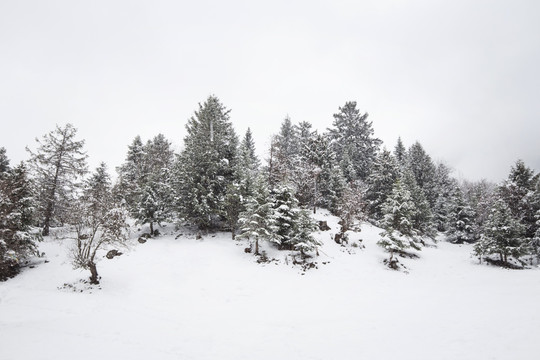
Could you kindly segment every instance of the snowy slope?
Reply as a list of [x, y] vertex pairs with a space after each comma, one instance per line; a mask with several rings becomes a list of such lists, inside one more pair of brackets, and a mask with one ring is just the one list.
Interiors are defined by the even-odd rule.
[[50, 263], [43, 263], [0, 285], [0, 359], [323, 359], [513, 359], [534, 358], [540, 331], [540, 313], [536, 310], [540, 300], [540, 272], [536, 270], [514, 271], [478, 265], [476, 260], [470, 257], [471, 247], [441, 243], [435, 248], [425, 248], [420, 253], [421, 259], [403, 259], [410, 273], [388, 270], [381, 264], [386, 255], [376, 244], [380, 229], [364, 224], [362, 232], [350, 235], [353, 242], [361, 238], [365, 248], [341, 247], [329, 239], [337, 228], [336, 219], [323, 213], [316, 217], [327, 219], [333, 230], [317, 234], [325, 243], [317, 260], [318, 268], [303, 272], [300, 267], [284, 264], [285, 252], [269, 251], [269, 256], [279, 258], [279, 263], [257, 264], [253, 255], [244, 253], [245, 244], [232, 241], [229, 234], [219, 234], [196, 241], [193, 236], [163, 236], [143, 244], [133, 243], [133, 248], [119, 258], [102, 260], [98, 265], [102, 280], [101, 289], [79, 292], [59, 288], [65, 283], [74, 283], [77, 288], [85, 288], [76, 281], [89, 275], [73, 269], [66, 257], [69, 241], [50, 239], [40, 245]]

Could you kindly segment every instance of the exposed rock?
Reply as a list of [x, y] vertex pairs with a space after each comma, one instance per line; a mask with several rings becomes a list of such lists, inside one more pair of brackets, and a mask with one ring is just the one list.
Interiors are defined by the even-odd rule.
[[106, 254], [106, 256], [108, 259], [113, 259], [114, 257], [122, 255], [123, 253], [115, 249], [111, 250]]

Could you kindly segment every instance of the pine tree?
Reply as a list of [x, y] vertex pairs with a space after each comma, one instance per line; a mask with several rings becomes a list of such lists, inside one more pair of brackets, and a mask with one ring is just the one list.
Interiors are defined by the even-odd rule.
[[429, 203], [430, 209], [433, 208], [437, 198], [436, 187], [436, 168], [430, 156], [426, 152], [419, 142], [415, 142], [409, 149], [407, 156], [407, 163], [408, 167], [413, 173], [416, 183], [424, 193], [425, 198]]
[[537, 210], [540, 209], [540, 203], [535, 196], [535, 190], [536, 184], [534, 180], [534, 174], [532, 170], [526, 166], [522, 160], [518, 160], [511, 170], [507, 180], [499, 187], [499, 194], [509, 206], [514, 217], [518, 219], [525, 226], [525, 232], [524, 236], [530, 239], [533, 237], [536, 231], [536, 222], [535, 215]]
[[504, 200], [500, 198], [498, 198], [491, 209], [490, 214], [484, 226], [481, 238], [475, 245], [475, 254], [479, 256], [498, 254], [500, 261], [508, 262], [508, 255], [517, 258], [524, 254], [525, 244], [523, 240], [523, 236], [524, 228], [517, 219], [513, 216], [510, 208]]
[[293, 176], [293, 172], [295, 168], [298, 155], [298, 136], [296, 127], [292, 124], [291, 119], [287, 116], [282, 122], [279, 134], [273, 137], [270, 151], [271, 157], [269, 160], [268, 174], [269, 172], [269, 182], [271, 186], [280, 183], [287, 183], [291, 181]]
[[246, 210], [241, 213], [239, 219], [241, 234], [237, 237], [240, 239], [247, 239], [253, 242], [255, 246], [255, 254], [259, 256], [259, 241], [264, 240], [280, 245], [282, 240], [277, 236], [277, 228], [273, 204], [267, 186], [262, 179], [259, 178], [256, 183], [256, 190], [254, 196], [246, 200]]
[[253, 195], [255, 181], [258, 176], [260, 164], [260, 161], [256, 155], [255, 145], [252, 136], [251, 130], [248, 128], [244, 138], [239, 148], [238, 155], [238, 159], [236, 173], [236, 182], [240, 189], [240, 194], [244, 197], [248, 197]]
[[399, 171], [397, 163], [391, 153], [384, 148], [378, 155], [374, 163], [372, 172], [367, 181], [367, 188], [366, 199], [368, 202], [368, 210], [370, 215], [374, 218], [379, 220], [383, 217], [382, 206], [388, 196], [391, 194], [393, 187], [399, 176]]
[[172, 218], [173, 206], [175, 195], [173, 190], [171, 173], [174, 159], [174, 154], [171, 144], [161, 133], [143, 145], [141, 138], [137, 136], [128, 148], [128, 152], [125, 163], [117, 169], [119, 173], [119, 180], [116, 191], [120, 193], [126, 203], [132, 217], [136, 219], [139, 224], [150, 224], [150, 234], [154, 235], [154, 223], [160, 224]]
[[465, 181], [463, 184], [463, 188], [464, 198], [467, 204], [471, 207], [474, 214], [475, 213], [473, 230], [474, 234], [474, 240], [476, 241], [480, 239], [482, 231], [490, 213], [490, 210], [493, 206], [495, 199], [496, 185], [485, 180], [483, 180], [476, 182], [469, 182]]
[[2, 147], [0, 147], [0, 175], [8, 171], [10, 167], [9, 164], [9, 160], [6, 154], [6, 149]]
[[314, 238], [313, 232], [317, 230], [317, 225], [311, 217], [309, 211], [305, 209], [300, 209], [296, 214], [296, 220], [294, 226], [293, 234], [292, 238], [288, 241], [289, 245], [294, 249], [300, 251], [301, 256], [304, 258], [307, 252], [315, 250], [319, 246], [323, 244]]
[[437, 195], [435, 203], [433, 207], [433, 216], [434, 224], [438, 231], [444, 232], [448, 230], [449, 222], [452, 221], [449, 217], [452, 210], [457, 206], [458, 196], [463, 196], [456, 180], [450, 176], [451, 172], [449, 167], [442, 163], [439, 163], [436, 168], [435, 179], [435, 191]]
[[390, 267], [395, 267], [395, 262], [393, 258], [394, 252], [398, 252], [410, 247], [419, 248], [415, 241], [415, 237], [417, 233], [414, 228], [414, 220], [417, 210], [410, 192], [399, 179], [394, 185], [392, 192], [387, 198], [382, 207], [382, 211], [384, 215], [381, 221], [381, 226], [385, 231], [380, 234], [381, 238], [378, 243], [381, 247], [390, 252], [390, 256], [388, 263]]
[[295, 196], [293, 189], [285, 185], [279, 185], [270, 192], [273, 199], [273, 209], [276, 228], [276, 235], [279, 240], [280, 245], [289, 249], [293, 249], [293, 245], [290, 240], [294, 237], [295, 223], [297, 219], [298, 205], [298, 201]]
[[62, 127], [57, 126], [55, 130], [45, 135], [41, 141], [37, 139], [38, 147], [35, 153], [27, 149], [31, 156], [30, 163], [34, 171], [39, 191], [40, 215], [42, 219], [43, 231], [44, 236], [48, 235], [51, 224], [62, 221], [62, 216], [66, 216], [66, 210], [80, 184], [80, 180], [87, 170], [86, 160], [87, 156], [83, 150], [84, 140], [75, 141], [77, 131], [70, 123]]
[[474, 242], [474, 213], [471, 207], [467, 205], [459, 188], [456, 188], [456, 192], [454, 196], [453, 206], [448, 213], [447, 224], [448, 224], [446, 232], [447, 240], [450, 242], [459, 244], [464, 243], [470, 243]]
[[399, 167], [402, 168], [406, 166], [407, 158], [407, 152], [405, 147], [401, 139], [401, 137], [398, 137], [397, 143], [394, 149], [394, 156], [396, 160]]
[[20, 266], [29, 256], [37, 254], [37, 248], [36, 243], [41, 240], [40, 233], [33, 228], [35, 220], [36, 203], [33, 191], [33, 184], [29, 178], [27, 168], [23, 163], [12, 169], [8, 168], [6, 160], [4, 170], [0, 175], [0, 281], [5, 280], [18, 272]]
[[234, 182], [237, 156], [238, 141], [229, 118], [229, 112], [216, 96], [210, 96], [205, 103], [199, 105], [199, 109], [189, 121], [186, 127], [188, 134], [184, 140], [185, 148], [179, 158], [176, 175], [177, 179], [176, 185], [179, 196], [177, 203], [179, 210], [183, 217], [195, 224], [201, 229], [207, 229], [219, 226], [224, 216], [224, 200], [228, 184]]
[[417, 185], [415, 178], [411, 170], [406, 168], [402, 174], [401, 181], [405, 189], [409, 192], [412, 202], [414, 203], [415, 209], [411, 219], [413, 228], [414, 228], [418, 235], [424, 235], [433, 236], [433, 225], [432, 221], [433, 217], [430, 207], [423, 190]]
[[[331, 145], [336, 155], [339, 162], [342, 162], [345, 156], [348, 156], [354, 169], [354, 180], [358, 179], [365, 180], [371, 171], [371, 166], [375, 158], [382, 140], [373, 137], [374, 133], [371, 122], [367, 121], [368, 113], [361, 114], [357, 107], [357, 103], [353, 101], [351, 102], [346, 102], [344, 106], [339, 108], [339, 112], [334, 115], [333, 128], [328, 128], [328, 135], [331, 141]], [[347, 175], [345, 168], [343, 172]]]

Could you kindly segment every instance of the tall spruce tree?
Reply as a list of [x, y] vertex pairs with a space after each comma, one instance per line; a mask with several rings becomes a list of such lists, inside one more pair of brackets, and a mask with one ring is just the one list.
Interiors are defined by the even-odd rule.
[[299, 153], [298, 146], [298, 139], [297, 128], [293, 125], [289, 116], [288, 116], [283, 120], [279, 133], [273, 137], [271, 144], [269, 164], [268, 169], [270, 186], [279, 183], [284, 183], [291, 182]]
[[387, 198], [382, 207], [382, 211], [384, 215], [381, 221], [381, 226], [385, 231], [380, 234], [381, 238], [377, 243], [391, 254], [388, 263], [390, 267], [395, 267], [394, 253], [410, 247], [418, 248], [415, 238], [418, 232], [414, 229], [414, 221], [417, 211], [412, 195], [405, 185], [399, 179], [394, 185], [392, 192]]
[[499, 197], [494, 203], [489, 216], [484, 226], [480, 240], [475, 244], [474, 251], [476, 255], [480, 256], [495, 254], [499, 255], [499, 260], [507, 263], [509, 255], [518, 258], [524, 254], [527, 245], [523, 240], [524, 226], [513, 215], [511, 210], [507, 203]]
[[393, 187], [399, 176], [399, 169], [395, 159], [390, 152], [385, 149], [383, 149], [378, 155], [374, 163], [372, 172], [370, 176], [367, 180], [367, 188], [366, 199], [368, 202], [368, 210], [370, 215], [376, 219], [380, 220], [383, 216], [382, 207], [387, 197], [391, 194]]
[[83, 150], [84, 140], [75, 140], [77, 129], [72, 124], [67, 124], [63, 127], [57, 126], [55, 130], [43, 136], [42, 140], [36, 139], [38, 149], [34, 152], [27, 147], [27, 151], [31, 154], [30, 163], [35, 175], [39, 192], [39, 201], [41, 222], [44, 236], [48, 235], [50, 227], [54, 223], [62, 222], [62, 218], [66, 216], [67, 209], [81, 183], [81, 178], [87, 171], [86, 154]]
[[17, 273], [21, 265], [28, 257], [37, 253], [36, 243], [41, 240], [40, 232], [33, 228], [36, 212], [36, 203], [33, 190], [33, 184], [29, 178], [27, 168], [23, 163], [11, 169], [7, 166], [8, 162], [4, 162], [5, 166], [0, 173], [0, 281], [3, 281]]
[[[334, 115], [333, 127], [328, 129], [328, 135], [331, 141], [331, 145], [336, 155], [339, 162], [342, 162], [347, 155], [354, 170], [354, 180], [358, 179], [365, 180], [370, 173], [372, 164], [375, 158], [381, 143], [380, 139], [374, 137], [374, 131], [372, 127], [372, 122], [367, 120], [368, 113], [361, 114], [357, 107], [357, 103], [353, 101], [346, 102], [344, 106], [339, 108], [339, 112]], [[344, 169], [346, 175], [348, 174]]]
[[9, 160], [6, 154], [6, 150], [4, 147], [0, 147], [0, 174], [7, 172], [7, 171], [9, 168]]
[[433, 208], [437, 198], [436, 187], [436, 167], [431, 158], [427, 153], [419, 142], [415, 142], [409, 149], [407, 155], [408, 167], [412, 172], [415, 178], [416, 183], [423, 191], [426, 199], [429, 203], [430, 209]]
[[407, 152], [405, 147], [400, 137], [399, 136], [396, 145], [394, 149], [394, 156], [396, 160], [399, 167], [402, 168], [406, 165], [407, 159]]
[[216, 96], [210, 96], [203, 104], [199, 104], [199, 108], [188, 122], [186, 128], [188, 133], [184, 140], [184, 149], [179, 158], [176, 176], [180, 178], [177, 182], [179, 198], [177, 204], [180, 212], [183, 216], [201, 229], [207, 229], [220, 226], [225, 215], [224, 202], [228, 184], [234, 182], [237, 157], [238, 140], [230, 121], [229, 112]]
[[280, 245], [282, 240], [277, 236], [278, 229], [275, 216], [274, 208], [274, 204], [271, 198], [267, 185], [263, 179], [259, 178], [256, 182], [255, 192], [254, 195], [246, 200], [245, 210], [239, 215], [239, 221], [241, 234], [237, 238], [250, 240], [255, 247], [255, 254], [259, 256], [259, 243], [264, 240]]

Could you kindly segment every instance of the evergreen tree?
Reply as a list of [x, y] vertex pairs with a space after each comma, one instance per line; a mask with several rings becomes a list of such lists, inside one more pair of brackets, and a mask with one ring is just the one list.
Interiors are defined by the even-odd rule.
[[484, 226], [482, 235], [479, 241], [475, 245], [475, 254], [479, 256], [498, 254], [500, 261], [508, 262], [508, 255], [517, 258], [524, 254], [525, 244], [523, 240], [523, 234], [524, 228], [517, 219], [513, 216], [510, 208], [504, 200], [500, 198], [493, 204], [490, 214]]
[[490, 210], [493, 206], [495, 199], [496, 185], [485, 180], [482, 180], [477, 182], [469, 182], [465, 181], [463, 184], [463, 192], [466, 203], [471, 207], [474, 214], [475, 213], [473, 230], [474, 234], [474, 240], [476, 241], [480, 239], [482, 231], [490, 213]]
[[136, 204], [138, 195], [140, 194], [140, 189], [144, 183], [146, 175], [146, 156], [144, 146], [140, 136], [136, 136], [132, 143], [128, 146], [128, 150], [125, 162], [121, 166], [117, 168], [118, 175], [117, 192], [121, 194], [122, 198], [126, 201], [128, 208], [134, 208]]
[[394, 149], [394, 156], [396, 160], [399, 167], [402, 168], [406, 166], [407, 160], [407, 152], [405, 147], [401, 139], [401, 137], [398, 137], [397, 143]]
[[119, 173], [119, 181], [116, 191], [122, 194], [132, 217], [136, 219], [139, 224], [150, 224], [150, 233], [154, 235], [154, 223], [160, 224], [171, 219], [173, 210], [174, 195], [171, 174], [174, 158], [174, 154], [171, 144], [161, 133], [143, 145], [141, 138], [137, 136], [128, 148], [128, 152], [125, 163], [117, 169]]
[[7, 168], [7, 160], [5, 163], [4, 171], [0, 173], [0, 281], [3, 281], [17, 273], [22, 262], [32, 255], [37, 253], [36, 243], [41, 240], [40, 234], [32, 226], [35, 220], [36, 203], [33, 191], [33, 185], [28, 176], [28, 172], [26, 167], [23, 163], [12, 169]]
[[62, 127], [57, 126], [55, 130], [45, 135], [41, 141], [37, 139], [38, 147], [35, 153], [27, 149], [31, 156], [30, 163], [34, 171], [39, 191], [40, 212], [43, 228], [43, 236], [48, 235], [50, 226], [56, 221], [62, 222], [62, 217], [66, 217], [66, 210], [72, 201], [77, 190], [80, 186], [80, 180], [87, 170], [86, 160], [87, 156], [83, 150], [84, 140], [75, 141], [77, 131], [70, 123]]
[[453, 205], [448, 214], [448, 218], [447, 222], [448, 224], [446, 232], [447, 240], [453, 243], [461, 244], [462, 243], [470, 243], [474, 242], [474, 214], [472, 208], [467, 205], [459, 188], [457, 188]]
[[408, 157], [408, 167], [413, 173], [416, 183], [424, 193], [425, 198], [428, 202], [431, 210], [433, 208], [437, 198], [436, 187], [436, 168], [430, 156], [426, 152], [419, 142], [415, 142], [409, 149], [407, 157]]
[[413, 228], [414, 228], [418, 235], [424, 235], [433, 236], [433, 225], [432, 221], [433, 217], [430, 207], [423, 190], [417, 185], [415, 178], [410, 169], [404, 169], [401, 180], [404, 187], [409, 193], [415, 209], [411, 219]]
[[269, 173], [269, 182], [271, 186], [278, 183], [287, 183], [291, 181], [293, 176], [293, 172], [295, 168], [298, 155], [298, 139], [297, 128], [292, 124], [291, 119], [287, 116], [282, 122], [279, 134], [273, 137], [271, 145], [268, 171]]
[[417, 233], [414, 228], [414, 220], [417, 210], [410, 192], [399, 179], [394, 185], [392, 192], [387, 198], [382, 207], [382, 211], [384, 215], [381, 221], [381, 226], [385, 231], [381, 234], [381, 238], [378, 243], [381, 247], [390, 252], [389, 267], [395, 267], [395, 262], [393, 258], [394, 252], [402, 250], [411, 247], [418, 248], [415, 239]]
[[293, 189], [285, 185], [279, 185], [272, 190], [271, 193], [273, 200], [273, 209], [276, 228], [276, 235], [281, 246], [290, 249], [294, 248], [290, 240], [294, 237], [295, 225], [297, 219], [298, 205], [298, 201], [295, 196]]
[[319, 246], [323, 244], [314, 238], [313, 232], [317, 230], [317, 225], [311, 217], [309, 211], [305, 209], [300, 209], [296, 214], [296, 220], [294, 226], [293, 237], [287, 243], [294, 249], [300, 251], [302, 257], [305, 257], [307, 252], [315, 250]]
[[399, 170], [395, 160], [391, 153], [384, 148], [378, 155], [374, 163], [372, 172], [367, 181], [367, 188], [366, 199], [368, 202], [368, 210], [370, 215], [374, 218], [379, 220], [383, 217], [382, 206], [388, 196], [391, 194], [393, 187], [399, 176]]
[[436, 168], [435, 179], [435, 191], [437, 195], [435, 203], [433, 207], [433, 215], [434, 225], [436, 226], [437, 230], [443, 232], [448, 230], [449, 222], [454, 221], [449, 218], [451, 212], [457, 205], [458, 197], [463, 195], [456, 180], [450, 176], [451, 171], [449, 167], [442, 163], [439, 163]]
[[0, 147], [0, 175], [8, 171], [10, 167], [9, 164], [9, 160], [6, 154], [6, 149], [2, 147]]
[[227, 186], [234, 181], [237, 157], [238, 141], [229, 118], [229, 112], [216, 96], [210, 96], [203, 105], [199, 104], [199, 109], [189, 121], [186, 128], [188, 133], [184, 140], [185, 148], [179, 158], [176, 177], [179, 197], [178, 202], [178, 207], [182, 215], [201, 229], [207, 229], [219, 226], [224, 216], [224, 200]]
[[236, 173], [236, 181], [239, 187], [240, 193], [243, 197], [248, 197], [253, 195], [255, 181], [258, 176], [260, 161], [256, 155], [255, 146], [249, 127], [239, 148], [238, 155], [238, 159]]
[[511, 170], [507, 180], [499, 187], [499, 193], [502, 198], [508, 204], [513, 216], [519, 220], [525, 227], [525, 232], [524, 236], [530, 239], [533, 238], [537, 228], [535, 216], [538, 209], [540, 209], [540, 201], [535, 195], [536, 183], [534, 179], [534, 174], [532, 170], [526, 166], [522, 160], [518, 160]]
[[255, 246], [255, 254], [259, 255], [259, 240], [265, 240], [272, 243], [281, 244], [281, 240], [277, 235], [277, 228], [273, 204], [268, 188], [262, 179], [258, 179], [256, 183], [256, 188], [255, 195], [246, 200], [245, 211], [241, 212], [239, 220], [241, 233], [238, 238], [251, 240]]
[[[339, 108], [339, 112], [334, 115], [333, 128], [328, 128], [328, 135], [331, 141], [331, 145], [336, 155], [339, 162], [343, 161], [345, 156], [348, 156], [354, 170], [354, 180], [358, 179], [365, 180], [371, 171], [371, 166], [375, 158], [382, 140], [373, 137], [374, 133], [371, 122], [367, 120], [368, 113], [361, 114], [357, 107], [357, 102], [352, 102], [347, 102], [344, 106]], [[347, 175], [345, 168], [343, 172]]]

